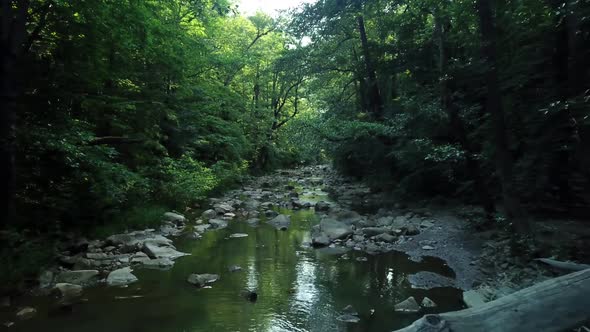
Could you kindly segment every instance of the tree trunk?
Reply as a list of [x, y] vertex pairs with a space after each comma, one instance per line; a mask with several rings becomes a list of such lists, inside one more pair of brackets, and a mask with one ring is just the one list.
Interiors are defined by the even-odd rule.
[[0, 227], [4, 226], [15, 217], [16, 164], [15, 166], [16, 136], [17, 104], [18, 90], [17, 86], [18, 82], [18, 58], [22, 50], [26, 35], [26, 18], [29, 5], [28, 0], [14, 1], [2, 0], [0, 23], [0, 129], [0, 184]]
[[518, 197], [515, 191], [513, 175], [513, 159], [509, 150], [507, 139], [505, 118], [502, 104], [498, 78], [497, 57], [496, 40], [497, 40], [495, 23], [492, 6], [492, 0], [477, 0], [477, 7], [480, 23], [482, 51], [487, 67], [485, 76], [487, 88], [487, 99], [486, 110], [491, 114], [492, 124], [493, 124], [496, 166], [496, 171], [499, 177], [502, 193], [503, 202], [506, 216], [518, 232], [525, 233], [529, 230], [528, 222], [525, 217]]
[[578, 327], [590, 318], [589, 308], [590, 304], [588, 297], [590, 293], [590, 268], [582, 271], [551, 279], [488, 303], [469, 309], [435, 315], [427, 315], [406, 328], [396, 331], [401, 332], [428, 331], [433, 332], [441, 331], [466, 332], [476, 331], [489, 332], [511, 332], [532, 331], [559, 332]]
[[481, 167], [479, 161], [474, 157], [476, 150], [471, 142], [468, 140], [465, 126], [460, 117], [458, 108], [453, 106], [449, 84], [451, 78], [448, 72], [448, 52], [446, 40], [446, 33], [450, 25], [447, 19], [443, 15], [439, 9], [435, 15], [435, 31], [439, 49], [439, 61], [438, 65], [439, 69], [440, 95], [441, 108], [448, 114], [449, 120], [449, 128], [455, 140], [462, 148], [466, 153], [466, 165], [468, 176], [474, 180], [476, 194], [486, 213], [487, 220], [491, 221], [495, 212], [494, 202], [489, 190], [481, 174]]
[[382, 119], [383, 115], [383, 103], [377, 80], [376, 72], [371, 59], [363, 16], [359, 14], [357, 20], [361, 43], [363, 51], [365, 65], [367, 73], [370, 110], [375, 119]]

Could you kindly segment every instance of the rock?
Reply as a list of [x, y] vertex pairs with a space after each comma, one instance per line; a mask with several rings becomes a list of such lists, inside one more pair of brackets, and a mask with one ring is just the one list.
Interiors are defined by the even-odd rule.
[[383, 233], [374, 237], [375, 242], [376, 241], [380, 241], [390, 243], [395, 242], [397, 239], [397, 237], [389, 234], [387, 233]]
[[279, 230], [287, 230], [290, 225], [290, 216], [281, 214], [270, 220], [267, 223]]
[[188, 277], [187, 281], [192, 284], [198, 287], [203, 287], [210, 283], [212, 283], [220, 279], [219, 275], [213, 274], [192, 274]]
[[479, 291], [475, 289], [474, 289], [464, 292], [463, 293], [463, 300], [466, 305], [468, 308], [477, 307], [483, 305], [486, 301], [485, 296]]
[[75, 271], [68, 271], [60, 273], [56, 278], [56, 282], [61, 283], [65, 283], [74, 284], [82, 286], [90, 285], [98, 282], [99, 276], [99, 271], [95, 270], [79, 270]]
[[131, 258], [130, 262], [133, 263], [143, 263], [150, 260], [149, 256], [146, 254], [142, 252], [136, 252]]
[[435, 248], [429, 245], [426, 245], [421, 247], [423, 248], [421, 249], [426, 250], [434, 250]]
[[326, 211], [330, 210], [331, 207], [329, 203], [322, 201], [320, 201], [315, 204], [315, 210], [318, 211]]
[[418, 228], [412, 225], [410, 225], [405, 228], [405, 235], [412, 236], [414, 236], [420, 234], [420, 232]]
[[186, 256], [190, 254], [177, 251], [174, 246], [170, 245], [161, 245], [161, 243], [153, 242], [146, 242], [143, 247], [143, 251], [151, 258], [155, 259], [160, 258], [166, 258], [172, 260], [174, 260], [180, 257]]
[[271, 218], [275, 217], [279, 215], [279, 213], [273, 210], [268, 210], [264, 211], [264, 213], [265, 217], [270, 218]]
[[104, 248], [104, 251], [107, 252], [111, 252], [117, 249], [116, 248], [115, 246], [108, 246]]
[[170, 268], [173, 267], [174, 263], [171, 259], [167, 258], [159, 258], [155, 259], [150, 259], [142, 262], [142, 263], [145, 268], [156, 269], [165, 270]]
[[105, 253], [87, 253], [86, 256], [88, 259], [99, 260], [105, 260], [109, 259], [109, 255], [108, 255]]
[[201, 238], [201, 236], [199, 232], [191, 232], [185, 235], [186, 238], [192, 240], [197, 240]]
[[249, 301], [252, 302], [256, 302], [258, 298], [258, 296], [257, 292], [253, 291], [245, 291], [241, 294]]
[[37, 311], [35, 308], [30, 307], [26, 307], [18, 311], [16, 315], [18, 319], [23, 320], [27, 320], [32, 318], [36, 315]]
[[230, 205], [226, 203], [220, 203], [214, 205], [214, 209], [217, 213], [222, 214], [233, 212], [236, 209]]
[[211, 225], [209, 224], [205, 224], [201, 225], [198, 225], [193, 228], [196, 231], [200, 233], [204, 233], [205, 231], [211, 227]]
[[424, 297], [421, 303], [421, 306], [424, 308], [433, 308], [437, 307], [437, 305], [434, 301], [427, 297]]
[[226, 213], [223, 215], [223, 219], [225, 219], [230, 220], [235, 218], [236, 216], [236, 214], [232, 213]]
[[77, 240], [76, 240], [66, 247], [66, 250], [70, 252], [70, 254], [74, 255], [83, 252], [87, 251], [89, 247], [89, 241], [85, 238], [81, 238]]
[[167, 221], [172, 222], [177, 225], [184, 225], [186, 221], [186, 219], [183, 215], [172, 212], [166, 212], [163, 217], [163, 221]]
[[210, 218], [209, 223], [213, 228], [218, 229], [226, 228], [228, 225], [228, 221], [223, 219], [211, 219]]
[[240, 266], [236, 265], [232, 265], [228, 267], [228, 271], [234, 273], [232, 272], [237, 272], [242, 270], [242, 268]]
[[410, 284], [412, 288], [429, 290], [429, 289], [441, 287], [456, 287], [456, 283], [454, 279], [449, 278], [433, 272], [426, 271], [422, 271], [407, 276], [407, 279]]
[[175, 224], [169, 223], [165, 223], [160, 227], [159, 231], [162, 235], [167, 236], [178, 236], [182, 231], [182, 227], [178, 228]]
[[333, 219], [323, 219], [320, 223], [319, 231], [329, 237], [331, 241], [345, 238], [352, 234], [353, 232], [351, 227], [343, 223]]
[[390, 231], [390, 229], [383, 227], [368, 227], [361, 229], [361, 232], [367, 236], [372, 237], [370, 236], [374, 236], [385, 233], [389, 233]]
[[257, 218], [251, 218], [246, 221], [246, 222], [248, 225], [253, 227], [257, 226], [260, 220]]
[[216, 217], [218, 212], [213, 209], [209, 209], [209, 210], [204, 211], [201, 216], [205, 219], [212, 219]]
[[82, 295], [83, 290], [82, 286], [74, 284], [64, 283], [59, 283], [55, 285], [51, 293], [60, 298], [60, 303], [68, 305], [72, 304], [78, 301], [78, 300]]
[[339, 321], [347, 323], [356, 323], [360, 322], [360, 318], [357, 316], [348, 314], [345, 314], [338, 316], [336, 319]]
[[41, 289], [48, 288], [53, 284], [54, 278], [54, 274], [53, 272], [49, 270], [44, 270], [40, 275], [38, 280], [39, 282], [39, 286]]
[[6, 321], [8, 322], [4, 322], [3, 325], [4, 326], [7, 328], [9, 328], [15, 325], [15, 323], [10, 321]]
[[366, 257], [358, 257], [357, 256], [356, 261], [363, 262], [369, 261], [368, 260], [368, 258]]
[[228, 237], [233, 238], [241, 238], [248, 237], [248, 234], [242, 233], [234, 233], [236, 234], [232, 234]]
[[394, 306], [394, 310], [397, 312], [408, 313], [417, 313], [420, 311], [420, 307], [416, 301], [414, 297], [409, 297], [409, 298], [399, 303]]
[[123, 286], [138, 281], [137, 277], [131, 273], [132, 271], [131, 267], [127, 267], [110, 272], [106, 280], [107, 284], [110, 286]]
[[323, 233], [321, 233], [316, 236], [313, 236], [312, 239], [312, 245], [317, 247], [328, 246], [331, 242], [330, 238], [325, 234]]
[[341, 312], [344, 314], [355, 315], [353, 316], [358, 316], [358, 312], [356, 311], [352, 305], [348, 305], [344, 308], [343, 308]]

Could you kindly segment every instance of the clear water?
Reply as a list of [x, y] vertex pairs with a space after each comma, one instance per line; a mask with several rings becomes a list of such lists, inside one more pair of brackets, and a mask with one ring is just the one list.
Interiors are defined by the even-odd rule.
[[[391, 331], [405, 326], [421, 315], [395, 314], [393, 305], [413, 295], [419, 302], [426, 295], [440, 305], [433, 312], [456, 310], [462, 308], [461, 291], [450, 288], [440, 288], [427, 291], [410, 288], [406, 280], [407, 274], [429, 270], [452, 278], [455, 274], [441, 260], [430, 258], [418, 263], [411, 261], [404, 254], [394, 253], [372, 257], [362, 253], [347, 252], [348, 260], [329, 249], [317, 250], [309, 248], [310, 228], [318, 220], [312, 211], [282, 211], [292, 213], [292, 225], [288, 231], [279, 231], [263, 223], [255, 228], [238, 221], [230, 223], [230, 228], [207, 232], [201, 240], [179, 240], [176, 247], [193, 255], [178, 259], [173, 269], [164, 271], [138, 269], [134, 272], [141, 281], [124, 288], [101, 287], [85, 290], [85, 302], [73, 307], [73, 312], [64, 313], [51, 306], [56, 300], [48, 298], [24, 299], [29, 306], [32, 300], [39, 312], [36, 318], [25, 322], [18, 322], [9, 331], [113, 332], [254, 331], [258, 332], [301, 331]], [[221, 279], [205, 289], [198, 289], [187, 283], [185, 279], [192, 273], [213, 273], [221, 275]], [[355, 324], [339, 322], [337, 318], [342, 308], [350, 304], [358, 311], [361, 321]], [[258, 302], [250, 302], [242, 295], [246, 289], [258, 292]], [[229, 265], [240, 265], [243, 271], [231, 273], [227, 270]], [[231, 233], [248, 233], [246, 238], [228, 238]], [[366, 255], [369, 261], [359, 262], [354, 258]]]

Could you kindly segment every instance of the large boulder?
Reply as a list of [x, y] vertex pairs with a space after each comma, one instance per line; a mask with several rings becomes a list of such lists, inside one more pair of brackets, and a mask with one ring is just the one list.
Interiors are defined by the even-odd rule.
[[187, 279], [188, 282], [198, 287], [203, 287], [220, 279], [220, 276], [215, 274], [191, 274]]
[[122, 286], [130, 284], [139, 281], [137, 277], [131, 273], [132, 271], [130, 267], [120, 269], [110, 272], [106, 280], [107, 284], [110, 286]]
[[90, 285], [98, 282], [99, 276], [99, 271], [95, 270], [77, 270], [75, 271], [68, 271], [60, 273], [56, 278], [56, 282], [61, 283], [75, 284], [82, 286]]
[[290, 216], [281, 214], [270, 220], [267, 223], [280, 230], [287, 230], [290, 225]]

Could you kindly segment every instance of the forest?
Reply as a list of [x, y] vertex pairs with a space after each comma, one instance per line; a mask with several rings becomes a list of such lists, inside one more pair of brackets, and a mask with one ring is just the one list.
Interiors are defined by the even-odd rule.
[[[234, 200], [246, 201], [247, 188], [260, 179], [260, 189], [300, 190], [289, 178], [306, 175], [327, 176], [324, 189], [335, 198], [353, 184], [367, 189], [364, 198], [350, 198], [363, 219], [372, 219], [380, 208], [416, 213], [418, 204], [431, 210], [473, 207], [465, 217], [472, 232], [491, 232], [493, 237], [507, 236], [510, 256], [533, 260], [545, 257], [590, 264], [590, 23], [590, 0], [317, 0], [273, 15], [263, 12], [242, 14], [239, 3], [232, 0], [2, 0], [0, 19], [0, 218], [0, 294], [15, 298], [35, 287], [39, 273], [54, 266], [57, 257], [79, 239], [101, 239], [119, 233], [160, 227], [164, 213], [173, 211], [190, 221], [211, 207], [225, 217], [238, 211], [213, 208], [214, 198], [244, 189]], [[547, 221], [552, 220], [551, 245], [541, 241]], [[213, 234], [202, 256], [216, 255]], [[334, 331], [339, 329], [315, 326], [311, 331]], [[291, 199], [289, 209], [300, 209]], [[361, 226], [353, 225], [355, 237]]]

